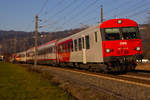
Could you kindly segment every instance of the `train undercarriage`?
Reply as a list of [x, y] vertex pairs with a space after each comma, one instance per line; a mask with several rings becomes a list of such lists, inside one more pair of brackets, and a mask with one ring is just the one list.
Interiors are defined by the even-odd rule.
[[94, 72], [108, 73], [112, 74], [110, 73], [117, 73], [117, 74], [121, 73], [125, 73], [130, 71], [134, 71], [137, 65], [136, 62], [126, 62], [122, 63], [118, 62], [110, 62], [108, 63], [91, 63], [87, 64], [77, 63], [60, 63], [56, 65], [59, 66], [64, 67], [75, 68], [82, 69]]
[[138, 56], [129, 56], [127, 57], [110, 57], [103, 60], [106, 62], [98, 63], [89, 63], [85, 64], [77, 62], [69, 63], [59, 63], [58, 66], [65, 67], [65, 66], [73, 68], [83, 69], [95, 72], [110, 73], [125, 73], [130, 71], [134, 71], [137, 65], [136, 60]]
[[[62, 67], [75, 68], [82, 69], [94, 72], [109, 73], [114, 73], [116, 74], [125, 73], [130, 71], [134, 71], [137, 65], [136, 60], [138, 56], [129, 56], [125, 57], [112, 57], [106, 58], [105, 57], [104, 62], [98, 63], [88, 63], [84, 64], [81, 62], [62, 62], [58, 63], [55, 61], [38, 61], [38, 64], [56, 66]], [[30, 64], [31, 64], [31, 62], [26, 62]], [[33, 65], [33, 60], [32, 62]]]

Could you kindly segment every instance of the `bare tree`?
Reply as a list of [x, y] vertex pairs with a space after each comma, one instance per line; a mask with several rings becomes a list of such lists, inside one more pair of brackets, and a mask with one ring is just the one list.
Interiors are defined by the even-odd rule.
[[145, 37], [144, 44], [143, 44], [145, 48], [143, 53], [144, 53], [145, 58], [149, 58], [150, 60], [150, 21], [149, 19], [149, 23], [146, 28], [146, 32]]

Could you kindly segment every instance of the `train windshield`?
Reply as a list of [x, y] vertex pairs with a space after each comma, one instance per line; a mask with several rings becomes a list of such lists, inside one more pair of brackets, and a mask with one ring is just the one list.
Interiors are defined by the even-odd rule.
[[124, 39], [136, 39], [137, 37], [137, 32], [138, 32], [136, 27], [128, 27], [126, 28], [122, 28], [122, 34]]
[[126, 27], [122, 28], [105, 28], [105, 39], [108, 40], [115, 40], [130, 39], [134, 39], [138, 38], [138, 28], [136, 27]]
[[120, 32], [119, 28], [108, 28], [110, 29], [105, 29], [105, 39], [108, 40], [119, 40], [120, 38]]

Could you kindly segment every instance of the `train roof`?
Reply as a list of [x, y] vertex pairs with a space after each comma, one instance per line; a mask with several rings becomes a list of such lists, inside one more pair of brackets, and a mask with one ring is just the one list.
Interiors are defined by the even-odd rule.
[[56, 42], [56, 40], [51, 40], [53, 41], [50, 41], [46, 43], [39, 46], [38, 45], [38, 50], [49, 47], [55, 46]]
[[118, 18], [120, 19], [111, 19], [103, 22], [100, 26], [100, 28], [107, 28], [120, 27], [128, 27], [135, 26], [135, 27], [139, 25], [134, 21], [130, 19], [122, 18]]
[[25, 54], [26, 54], [26, 51], [24, 51], [16, 53], [16, 55]]
[[79, 37], [80, 34], [81, 38], [84, 34], [85, 35], [91, 31], [95, 30], [96, 32], [99, 28], [99, 24], [98, 24], [91, 26], [88, 28], [79, 32], [74, 34], [62, 39], [58, 40], [57, 43], [59, 44], [67, 40], [69, 40], [73, 38], [74, 36], [74, 38]]
[[[44, 44], [40, 45], [36, 48], [38, 48], [38, 50], [42, 50], [41, 49], [53, 46], [55, 46], [56, 40], [51, 40], [53, 41], [50, 41]], [[35, 49], [35, 47], [31, 47], [33, 48], [30, 48], [26, 51], [29, 52], [36, 50]]]

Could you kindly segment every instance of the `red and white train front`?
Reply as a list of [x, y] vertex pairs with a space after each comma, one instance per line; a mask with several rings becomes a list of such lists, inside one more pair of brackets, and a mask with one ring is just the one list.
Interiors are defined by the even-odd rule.
[[121, 67], [123, 71], [124, 70], [127, 69], [132, 70], [135, 68], [136, 64], [136, 60], [142, 53], [142, 40], [141, 40], [138, 28], [138, 24], [134, 21], [129, 19], [112, 19], [107, 21], [106, 21], [101, 24], [100, 27], [102, 37], [103, 55], [105, 63], [107, 63], [110, 67], [114, 66], [119, 65], [117, 66], [125, 65], [125, 67]]

